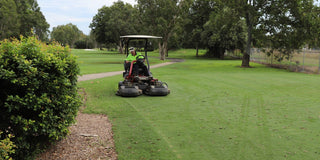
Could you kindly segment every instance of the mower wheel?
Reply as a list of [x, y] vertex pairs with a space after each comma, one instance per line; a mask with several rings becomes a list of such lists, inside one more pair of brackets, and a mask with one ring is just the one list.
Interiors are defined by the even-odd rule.
[[148, 95], [153, 96], [168, 96], [166, 95], [170, 94], [170, 90], [167, 88], [150, 88], [148, 92], [147, 93]]
[[147, 89], [146, 94], [152, 96], [168, 96], [166, 95], [170, 94], [170, 90], [168, 89], [168, 85], [164, 82], [158, 81], [157, 85], [152, 85]]
[[123, 86], [119, 86], [119, 88], [116, 94], [119, 96], [126, 97], [136, 97], [141, 95], [142, 94], [142, 90], [141, 90], [137, 87], [131, 87], [125, 86], [121, 85]]

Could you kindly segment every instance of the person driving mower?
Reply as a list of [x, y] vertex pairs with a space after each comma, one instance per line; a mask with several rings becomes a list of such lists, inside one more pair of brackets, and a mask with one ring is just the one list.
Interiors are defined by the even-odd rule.
[[[136, 60], [136, 62], [134, 62], [132, 72], [133, 70], [133, 75], [137, 75], [142, 74], [145, 76], [149, 76], [149, 73], [147, 68], [145, 64], [144, 63], [144, 56], [139, 53], [138, 54], [134, 48], [135, 47], [130, 47], [128, 56], [127, 57], [125, 60], [125, 71], [128, 71], [130, 68], [131, 63]], [[143, 71], [139, 73], [139, 68], [143, 69], [141, 70]]]
[[[118, 84], [118, 89], [116, 95], [124, 97], [135, 97], [139, 96], [143, 94], [151, 96], [166, 96], [171, 93], [166, 82], [163, 82], [155, 78], [151, 75], [150, 68], [150, 64], [148, 58], [148, 39], [161, 39], [162, 37], [153, 36], [145, 35], [126, 35], [124, 36], [120, 36], [121, 40], [121, 43], [125, 44], [125, 49], [127, 56], [125, 60], [124, 66], [125, 68], [125, 72], [123, 72], [123, 76], [124, 80], [120, 81]], [[145, 55], [138, 54], [133, 47], [128, 48], [131, 40], [140, 40], [145, 42], [145, 48], [144, 46]]]

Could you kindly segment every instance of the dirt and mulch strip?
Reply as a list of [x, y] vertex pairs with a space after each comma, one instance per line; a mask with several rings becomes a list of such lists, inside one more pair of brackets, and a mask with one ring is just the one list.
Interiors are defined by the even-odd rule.
[[36, 159], [39, 160], [96, 160], [117, 160], [117, 154], [115, 150], [115, 146], [113, 138], [112, 125], [107, 116], [99, 114], [86, 114], [81, 112], [86, 105], [86, 94], [83, 88], [79, 88], [79, 93], [83, 98], [83, 105], [78, 114], [76, 118], [76, 123], [69, 127], [70, 134], [64, 139], [49, 147], [46, 151], [39, 155]]
[[77, 118], [76, 116], [77, 123], [73, 125], [69, 128], [70, 134], [64, 139], [58, 142], [52, 146], [43, 153], [37, 157], [37, 160], [79, 160], [96, 159], [117, 160], [117, 154], [115, 150], [114, 143], [113, 139], [112, 126], [107, 116], [104, 115], [86, 114], [79, 112]]

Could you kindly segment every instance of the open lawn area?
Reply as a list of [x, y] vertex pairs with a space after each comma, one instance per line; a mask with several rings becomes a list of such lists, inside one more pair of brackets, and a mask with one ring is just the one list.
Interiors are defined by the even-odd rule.
[[[252, 68], [240, 68], [241, 60], [217, 60], [187, 57], [186, 61], [159, 68], [152, 70], [154, 77], [168, 83], [171, 94], [165, 97], [156, 97], [142, 96], [135, 98], [123, 98], [115, 95], [119, 81], [123, 80], [122, 75], [94, 80], [79, 82], [79, 87], [84, 88], [87, 94], [85, 113], [106, 114], [112, 122], [116, 149], [119, 160], [149, 159], [173, 160], [177, 159], [190, 160], [207, 160], [211, 159], [224, 160], [230, 159], [249, 160], [271, 160], [292, 159], [296, 160], [307, 159], [320, 159], [320, 100], [319, 96], [320, 90], [320, 76], [307, 74], [297, 73], [266, 67], [259, 64], [251, 63]], [[92, 57], [89, 53], [81, 54], [79, 60], [83, 61], [82, 68], [82, 74], [89, 73], [91, 69], [99, 70], [99, 67], [95, 66], [100, 53]], [[120, 56], [111, 54], [106, 57], [108, 62], [114, 61], [121, 62], [123, 58], [119, 60]], [[180, 50], [168, 55], [174, 57], [184, 57], [184, 51]], [[123, 69], [121, 64], [116, 70]], [[116, 69], [110, 65], [110, 71]], [[109, 71], [105, 67], [102, 72]], [[83, 65], [91, 63], [87, 67]]]

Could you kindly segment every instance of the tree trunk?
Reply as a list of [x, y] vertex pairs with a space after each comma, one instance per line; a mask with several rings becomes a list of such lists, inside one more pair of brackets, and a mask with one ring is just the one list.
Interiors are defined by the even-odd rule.
[[207, 53], [207, 54], [209, 57], [220, 58], [220, 48], [216, 46], [212, 47], [209, 47], [209, 49]]
[[252, 36], [252, 26], [251, 19], [249, 11], [247, 11], [246, 16], [246, 23], [248, 28], [247, 29], [248, 38], [247, 41], [246, 46], [246, 50], [244, 54], [243, 52], [242, 65], [240, 66], [245, 67], [250, 67], [249, 63], [250, 61], [250, 52], [251, 48]]
[[162, 49], [164, 53], [162, 53], [166, 56], [164, 57], [168, 57], [168, 43], [169, 42], [165, 41], [163, 43], [163, 48]]
[[163, 50], [163, 48], [161, 44], [161, 42], [159, 42], [159, 50], [160, 60], [165, 60], [165, 54]]
[[218, 46], [213, 46], [215, 47], [209, 47], [209, 54], [213, 56], [215, 58], [222, 59], [223, 61], [224, 57], [224, 53], [225, 49]]
[[224, 48], [220, 48], [219, 50], [220, 56], [219, 58], [222, 60], [224, 60], [224, 56], [225, 50]]
[[121, 41], [120, 39], [119, 46], [119, 51], [121, 54], [125, 54], [123, 52], [123, 46]]
[[198, 42], [196, 42], [196, 57], [198, 57], [198, 53], [199, 49], [198, 46]]

